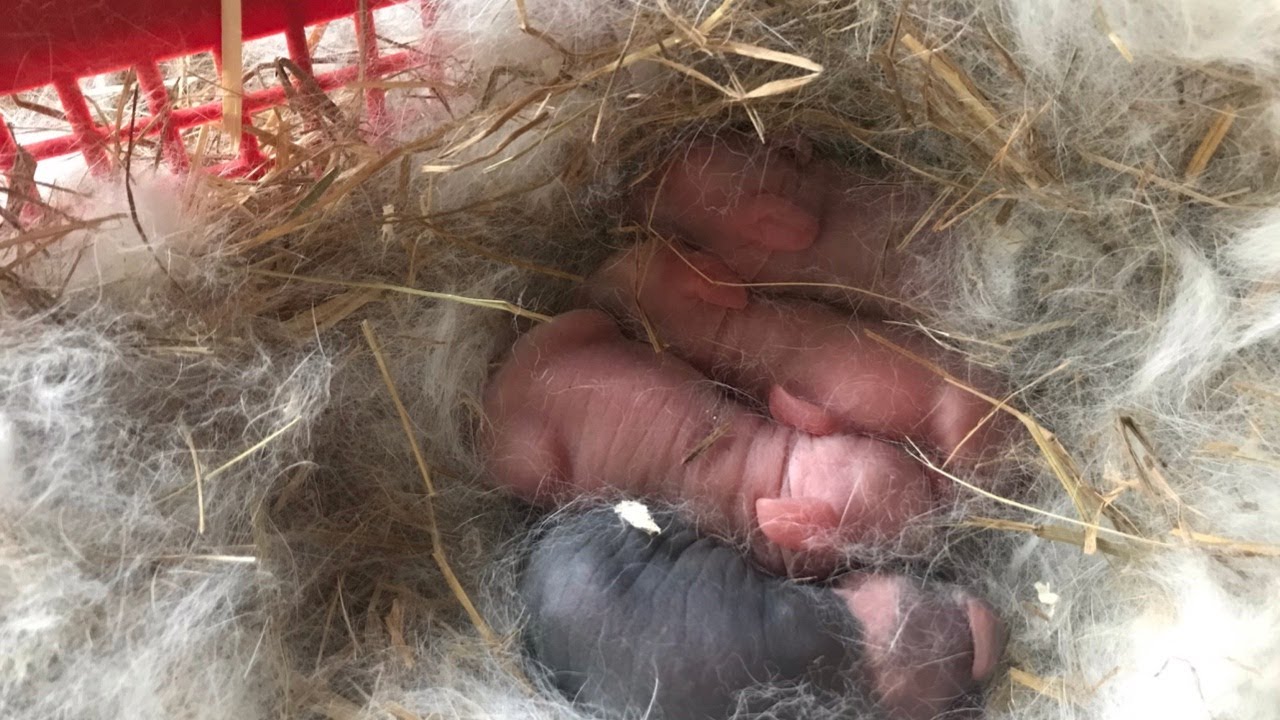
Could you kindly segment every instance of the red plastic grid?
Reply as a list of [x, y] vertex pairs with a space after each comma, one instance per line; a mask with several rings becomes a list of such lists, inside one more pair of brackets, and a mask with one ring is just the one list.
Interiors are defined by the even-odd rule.
[[[190, 166], [179, 131], [222, 120], [221, 102], [175, 110], [157, 64], [162, 61], [211, 51], [220, 68], [221, 28], [220, 0], [18, 0], [16, 6], [6, 9], [0, 45], [0, 96], [52, 84], [72, 130], [70, 134], [25, 145], [20, 148], [38, 161], [80, 152], [90, 167], [100, 171], [109, 167], [104, 142], [109, 133], [118, 132], [123, 139], [159, 134], [165, 160], [177, 170]], [[327, 91], [359, 79], [362, 70], [367, 78], [385, 77], [423, 62], [420, 55], [410, 50], [379, 56], [372, 11], [407, 0], [246, 0], [242, 6], [242, 36], [245, 41], [284, 34], [291, 61], [309, 73], [313, 63], [306, 40], [305, 27], [344, 18], [354, 19], [362, 63], [316, 75], [317, 85]], [[133, 67], [149, 113], [118, 129], [97, 125], [77, 80]], [[267, 162], [252, 134], [244, 133], [238, 160], [221, 171], [238, 175], [260, 171]], [[286, 102], [286, 89], [279, 86], [245, 94], [242, 102], [246, 121], [254, 112]], [[19, 153], [18, 143], [0, 115], [0, 173], [12, 169]], [[385, 92], [377, 87], [363, 91], [371, 118], [377, 123], [385, 114]], [[429, 23], [431, 0], [422, 0], [424, 21]]]

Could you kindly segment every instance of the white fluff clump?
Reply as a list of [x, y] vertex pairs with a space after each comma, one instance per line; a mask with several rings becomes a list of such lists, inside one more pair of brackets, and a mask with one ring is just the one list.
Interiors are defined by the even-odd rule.
[[1115, 35], [1120, 43], [1136, 56], [1147, 55], [1169, 59], [1208, 63], [1217, 62], [1234, 63], [1262, 70], [1274, 70], [1280, 62], [1280, 20], [1276, 16], [1274, 4], [1264, 0], [1246, 0], [1228, 5], [1200, 0], [1105, 0], [1096, 6], [1098, 28]]
[[[52, 162], [61, 172], [36, 176], [56, 187], [49, 194], [49, 204], [59, 212], [84, 221], [86, 227], [51, 236], [37, 256], [20, 260], [34, 285], [51, 293], [106, 290], [127, 293], [172, 278], [184, 278], [192, 271], [189, 257], [198, 234], [194, 229], [209, 221], [202, 217], [197, 205], [188, 202], [186, 180], [164, 169], [135, 171], [128, 190], [115, 178], [91, 177], [78, 162]], [[24, 247], [5, 250], [6, 261], [19, 260]]]
[[437, 11], [430, 40], [431, 46], [451, 62], [463, 65], [469, 74], [483, 78], [500, 67], [518, 78], [550, 80], [554, 78], [564, 60], [554, 44], [564, 44], [570, 52], [590, 52], [598, 49], [609, 41], [621, 39], [634, 9], [625, 2], [595, 3], [578, 0], [556, 0], [526, 4], [528, 32], [521, 30], [517, 3], [494, 0], [468, 0], [463, 2], [441, 3]]
[[1242, 298], [1238, 306], [1238, 315], [1232, 321], [1233, 341], [1236, 348], [1243, 349], [1273, 341], [1280, 328], [1280, 297], [1271, 286], [1271, 281], [1280, 270], [1280, 211], [1273, 211], [1263, 215], [1253, 227], [1248, 228], [1223, 250], [1224, 265], [1231, 275], [1248, 284], [1249, 291]]
[[[1128, 53], [1137, 63], [1150, 59], [1196, 63], [1234, 63], [1263, 70], [1273, 69], [1280, 60], [1280, 21], [1276, 18], [1274, 5], [1266, 0], [1246, 0], [1228, 6], [1203, 0], [1109, 0], [1088, 4], [1075, 3], [1068, 0], [1011, 0], [1006, 4], [1021, 37], [1043, 44], [1032, 46], [1045, 53], [1038, 58], [1047, 66], [1057, 63], [1061, 51], [1086, 45], [1111, 46], [1117, 60], [1127, 62], [1121, 53]], [[1086, 68], [1094, 67], [1099, 58], [1088, 58]], [[1102, 83], [1112, 81], [1114, 76], [1095, 78]]]
[[1205, 373], [1217, 364], [1228, 328], [1232, 306], [1224, 284], [1207, 259], [1191, 247], [1176, 248], [1172, 265], [1180, 275], [1173, 289], [1172, 302], [1161, 322], [1163, 326], [1151, 345], [1135, 379], [1135, 391], [1145, 393], [1158, 388], [1167, 392], [1196, 385], [1203, 381]]
[[1117, 663], [1119, 673], [1099, 690], [1100, 716], [1110, 719], [1141, 717], [1196, 718], [1230, 717], [1242, 720], [1261, 720], [1274, 716], [1275, 706], [1267, 702], [1280, 695], [1280, 656], [1276, 651], [1275, 629], [1280, 626], [1280, 611], [1274, 602], [1280, 587], [1275, 581], [1259, 586], [1230, 575], [1229, 570], [1209, 566], [1212, 561], [1186, 554], [1163, 563], [1160, 574], [1168, 579], [1164, 587], [1140, 600], [1141, 614], [1127, 625], [1124, 646], [1108, 648], [1099, 661]]

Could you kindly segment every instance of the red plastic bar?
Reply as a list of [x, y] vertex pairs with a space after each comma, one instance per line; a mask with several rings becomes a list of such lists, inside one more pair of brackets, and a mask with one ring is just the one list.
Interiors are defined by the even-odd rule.
[[65, 76], [54, 79], [53, 85], [65, 112], [68, 121], [72, 127], [75, 148], [83, 154], [90, 167], [99, 171], [105, 171], [108, 165], [107, 156], [102, 146], [102, 138], [93, 119], [87, 102], [75, 78]]
[[161, 133], [164, 157], [174, 170], [185, 171], [189, 166], [186, 150], [182, 142], [178, 128], [174, 127], [171, 122], [172, 108], [168, 92], [158, 67], [152, 62], [138, 64], [136, 72], [139, 85], [146, 95], [150, 112], [162, 126]]
[[247, 176], [253, 178], [260, 177], [270, 165], [271, 160], [262, 153], [257, 138], [250, 133], [243, 133], [241, 138], [239, 154], [235, 161], [214, 167], [213, 171], [217, 174], [227, 176]]
[[16, 160], [18, 150], [18, 146], [2, 113], [0, 113], [0, 172], [6, 172], [12, 168]]
[[300, 18], [294, 16], [285, 31], [285, 36], [289, 55], [295, 64], [308, 73], [313, 72], [312, 60], [306, 34], [305, 27]]
[[[221, 117], [221, 101], [215, 101], [203, 105], [175, 110], [170, 114], [168, 126], [178, 130], [218, 121]], [[410, 51], [381, 56], [366, 69], [368, 76], [380, 77], [407, 70], [423, 62], [422, 56]], [[71, 154], [79, 150], [77, 136], [64, 136], [30, 144], [25, 147], [37, 160]], [[243, 108], [245, 116], [284, 103], [287, 97], [283, 88], [278, 86], [245, 94]], [[321, 74], [315, 77], [321, 89], [330, 90], [354, 82], [359, 78], [360, 68], [352, 66]], [[163, 123], [155, 122], [153, 116], [143, 116], [120, 130], [121, 136], [127, 138], [128, 134], [141, 135], [154, 135], [161, 131]]]
[[[5, 173], [8, 189], [0, 187], [0, 206], [10, 211], [17, 211], [19, 225], [18, 229], [22, 230], [21, 224], [39, 219], [43, 214], [40, 204], [29, 201], [40, 197], [38, 189], [29, 177], [16, 176], [10, 172], [17, 161], [20, 148], [12, 134], [4, 117], [0, 113], [0, 173]], [[6, 220], [13, 220], [12, 215]]]
[[[138, 65], [211, 50], [221, 43], [220, 0], [21, 0], [6, 2], [0, 21], [0, 96], [53, 83], [60, 78], [102, 74]], [[361, 0], [244, 0], [242, 7], [243, 37], [247, 40], [284, 33], [292, 22], [307, 26], [357, 14]], [[370, 10], [392, 5], [404, 0], [366, 0]]]
[[[367, 6], [355, 16], [356, 32], [361, 66], [367, 69], [378, 60], [378, 52], [376, 32], [371, 9]], [[369, 87], [365, 92], [366, 105], [369, 115], [371, 124], [375, 127], [381, 127], [386, 115], [385, 92], [382, 88]]]

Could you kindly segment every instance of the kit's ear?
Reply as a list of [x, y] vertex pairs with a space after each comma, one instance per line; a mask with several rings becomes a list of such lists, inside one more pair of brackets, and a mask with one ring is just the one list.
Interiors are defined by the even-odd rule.
[[789, 199], [772, 193], [763, 192], [745, 200], [734, 210], [731, 223], [742, 238], [765, 250], [783, 252], [794, 252], [807, 249], [816, 241], [821, 228], [818, 218]]
[[820, 538], [830, 538], [839, 527], [840, 517], [828, 502], [811, 498], [761, 498], [756, 501], [755, 507], [760, 530], [769, 542], [781, 548], [797, 552], [805, 552], [821, 548], [824, 544]]
[[719, 257], [707, 252], [680, 248], [669, 247], [661, 249], [673, 290], [715, 306], [739, 310], [746, 307], [749, 299], [748, 290], [742, 284], [741, 280]]
[[820, 406], [798, 397], [779, 385], [774, 385], [769, 389], [768, 402], [770, 414], [778, 422], [816, 436], [828, 435], [839, 431], [839, 422], [836, 417]]
[[582, 309], [568, 312], [554, 318], [552, 322], [544, 324], [522, 338], [524, 342], [535, 342], [538, 347], [578, 347], [601, 341], [612, 340], [621, 336], [621, 332], [614, 320], [604, 312], [592, 309]]

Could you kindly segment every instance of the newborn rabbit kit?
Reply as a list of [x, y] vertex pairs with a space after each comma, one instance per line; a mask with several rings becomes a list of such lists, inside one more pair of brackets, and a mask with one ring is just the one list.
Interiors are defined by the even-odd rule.
[[[298, 93], [285, 108], [248, 118], [276, 164], [262, 177], [238, 180], [166, 171], [151, 143], [120, 143], [108, 174], [39, 176], [23, 210], [20, 172], [6, 177], [0, 423], [0, 717], [430, 718], [749, 717], [1270, 718], [1280, 704], [1280, 491], [1275, 480], [1278, 193], [1276, 154], [1280, 11], [1258, 0], [1223, 8], [1206, 0], [727, 3], [441, 0], [424, 26], [416, 3], [396, 7], [378, 27], [433, 60], [385, 81], [385, 117], [372, 120], [361, 87]], [[34, 94], [3, 108], [20, 138], [54, 100]], [[354, 55], [355, 36], [336, 26], [317, 44], [316, 57]], [[246, 68], [271, 67], [281, 47], [246, 45]], [[652, 526], [618, 516], [619, 501], [646, 506]], [[128, 86], [97, 104], [128, 110]]]

